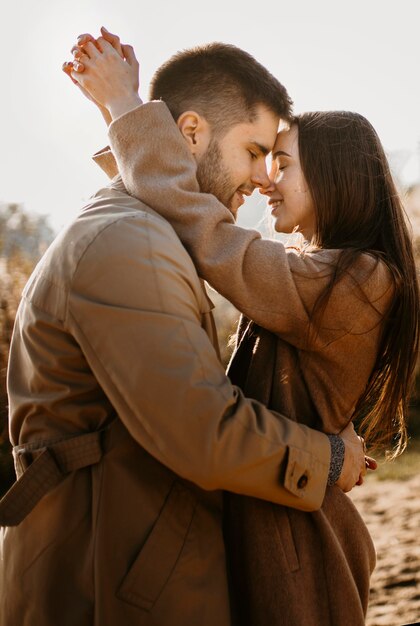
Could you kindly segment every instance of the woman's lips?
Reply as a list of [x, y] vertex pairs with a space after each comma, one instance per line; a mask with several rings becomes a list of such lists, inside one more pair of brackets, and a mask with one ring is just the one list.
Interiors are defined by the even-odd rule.
[[271, 213], [274, 214], [278, 208], [280, 208], [282, 204], [282, 200], [277, 200], [269, 203], [271, 207]]

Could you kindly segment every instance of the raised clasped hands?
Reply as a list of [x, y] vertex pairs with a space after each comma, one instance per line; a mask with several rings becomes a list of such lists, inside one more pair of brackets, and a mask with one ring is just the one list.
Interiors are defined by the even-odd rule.
[[80, 35], [72, 49], [73, 61], [63, 63], [63, 70], [81, 90], [84, 95], [99, 107], [107, 123], [142, 104], [139, 94], [139, 65], [131, 46], [120, 43], [120, 38], [101, 27], [101, 36], [95, 39], [91, 34]]

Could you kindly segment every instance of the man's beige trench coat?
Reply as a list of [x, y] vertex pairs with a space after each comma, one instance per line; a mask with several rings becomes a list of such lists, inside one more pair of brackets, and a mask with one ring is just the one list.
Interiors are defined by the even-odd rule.
[[24, 291], [15, 326], [9, 363], [10, 427], [19, 479], [7, 499], [8, 520], [2, 529], [0, 573], [0, 626], [227, 626], [231, 623], [221, 522], [221, 490], [226, 489], [309, 511], [321, 506], [329, 468], [330, 446], [326, 436], [269, 411], [258, 402], [248, 399], [229, 382], [218, 359], [210, 304], [190, 258], [169, 223], [127, 193], [117, 180], [111, 187], [100, 190], [76, 220], [58, 236], [35, 270]]

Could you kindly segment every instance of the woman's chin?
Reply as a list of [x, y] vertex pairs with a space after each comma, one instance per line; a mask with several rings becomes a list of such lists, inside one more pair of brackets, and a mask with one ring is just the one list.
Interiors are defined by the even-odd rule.
[[296, 228], [294, 225], [293, 227], [289, 225], [282, 223], [281, 220], [275, 219], [274, 222], [274, 230], [279, 233], [283, 234], [288, 235], [292, 234], [296, 232]]

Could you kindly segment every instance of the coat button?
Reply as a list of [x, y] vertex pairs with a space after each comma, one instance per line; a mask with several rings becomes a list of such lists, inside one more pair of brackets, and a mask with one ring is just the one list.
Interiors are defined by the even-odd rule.
[[308, 482], [308, 476], [305, 474], [303, 474], [299, 479], [297, 483], [298, 488], [301, 489], [305, 488]]

